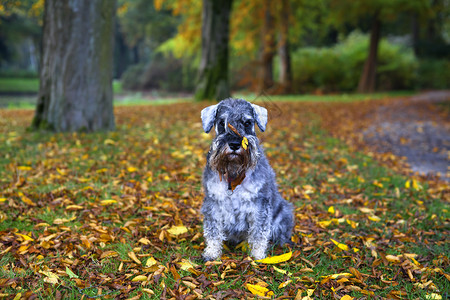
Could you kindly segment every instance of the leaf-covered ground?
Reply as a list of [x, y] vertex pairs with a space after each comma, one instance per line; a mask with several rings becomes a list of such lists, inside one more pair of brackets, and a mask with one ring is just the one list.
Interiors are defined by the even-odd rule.
[[280, 103], [267, 101], [261, 104], [269, 109], [270, 117], [267, 131], [259, 135], [274, 170], [283, 196], [295, 205], [296, 226], [293, 238], [296, 246], [270, 249], [270, 256], [285, 255], [271, 262], [255, 262], [249, 257], [246, 244], [226, 249], [220, 261], [203, 263], [200, 254], [204, 247], [200, 209], [202, 198], [201, 175], [211, 136], [201, 132], [200, 111], [206, 104], [187, 103], [170, 105], [122, 107], [116, 108], [117, 132], [91, 134], [54, 134], [26, 132], [34, 112], [27, 110], [0, 110], [0, 297], [11, 299], [29, 298], [58, 299], [102, 298], [133, 299], [210, 299], [263, 297], [285, 299], [447, 299], [450, 291], [449, 184], [432, 177], [425, 179], [410, 175], [404, 160], [389, 154], [377, 154], [362, 144], [361, 129], [368, 125], [363, 116], [386, 101], [369, 101], [349, 103]]

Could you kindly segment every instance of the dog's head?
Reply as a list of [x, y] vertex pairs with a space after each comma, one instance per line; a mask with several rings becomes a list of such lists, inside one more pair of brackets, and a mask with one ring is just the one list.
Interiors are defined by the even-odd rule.
[[267, 110], [264, 108], [241, 99], [236, 99], [228, 98], [215, 105], [204, 108], [201, 113], [202, 122], [203, 128], [206, 133], [210, 132], [213, 126], [215, 127], [216, 136], [212, 142], [208, 160], [210, 167], [221, 175], [233, 178], [240, 176], [246, 170], [255, 166], [260, 155], [259, 141], [256, 136], [255, 127], [255, 123], [261, 131], [265, 131], [267, 123]]

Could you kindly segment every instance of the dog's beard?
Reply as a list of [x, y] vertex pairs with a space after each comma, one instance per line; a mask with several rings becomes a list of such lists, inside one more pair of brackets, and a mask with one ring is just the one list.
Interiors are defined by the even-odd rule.
[[214, 170], [218, 172], [221, 177], [224, 176], [228, 178], [234, 179], [239, 177], [248, 169], [252, 166], [252, 162], [251, 158], [250, 151], [246, 151], [241, 148], [238, 152], [234, 152], [229, 149], [227, 145], [224, 145], [221, 149], [217, 151], [212, 153], [210, 159], [210, 167]]
[[246, 171], [250, 167], [249, 160], [249, 156], [246, 152], [238, 154], [233, 153], [229, 153], [225, 150], [218, 152], [216, 156], [211, 160], [210, 165], [212, 169], [217, 171], [221, 176], [225, 176], [233, 179], [238, 177]]

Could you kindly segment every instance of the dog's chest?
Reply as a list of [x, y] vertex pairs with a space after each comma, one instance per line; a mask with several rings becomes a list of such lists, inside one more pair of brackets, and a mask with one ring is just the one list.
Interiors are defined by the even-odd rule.
[[216, 200], [217, 209], [217, 213], [216, 217], [220, 218], [224, 223], [225, 226], [233, 226], [242, 227], [243, 230], [253, 218], [257, 211], [257, 207], [256, 198], [258, 193], [262, 186], [262, 183], [250, 179], [249, 173], [241, 184], [236, 187], [231, 194], [225, 180], [220, 181], [219, 176], [213, 176], [207, 183], [207, 192], [209, 197]]

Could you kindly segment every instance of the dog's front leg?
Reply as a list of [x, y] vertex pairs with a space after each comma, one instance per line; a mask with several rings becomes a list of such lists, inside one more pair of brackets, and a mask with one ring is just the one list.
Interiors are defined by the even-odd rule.
[[272, 224], [272, 220], [267, 216], [270, 216], [270, 209], [266, 209], [265, 211], [261, 211], [256, 215], [251, 219], [253, 219], [251, 223], [248, 241], [250, 246], [251, 252], [252, 257], [256, 260], [262, 259], [266, 257], [266, 252], [269, 242]]
[[202, 255], [203, 259], [206, 261], [210, 261], [215, 260], [221, 257], [224, 238], [223, 229], [219, 222], [218, 222], [211, 217], [205, 216], [204, 223], [204, 236], [206, 247]]

